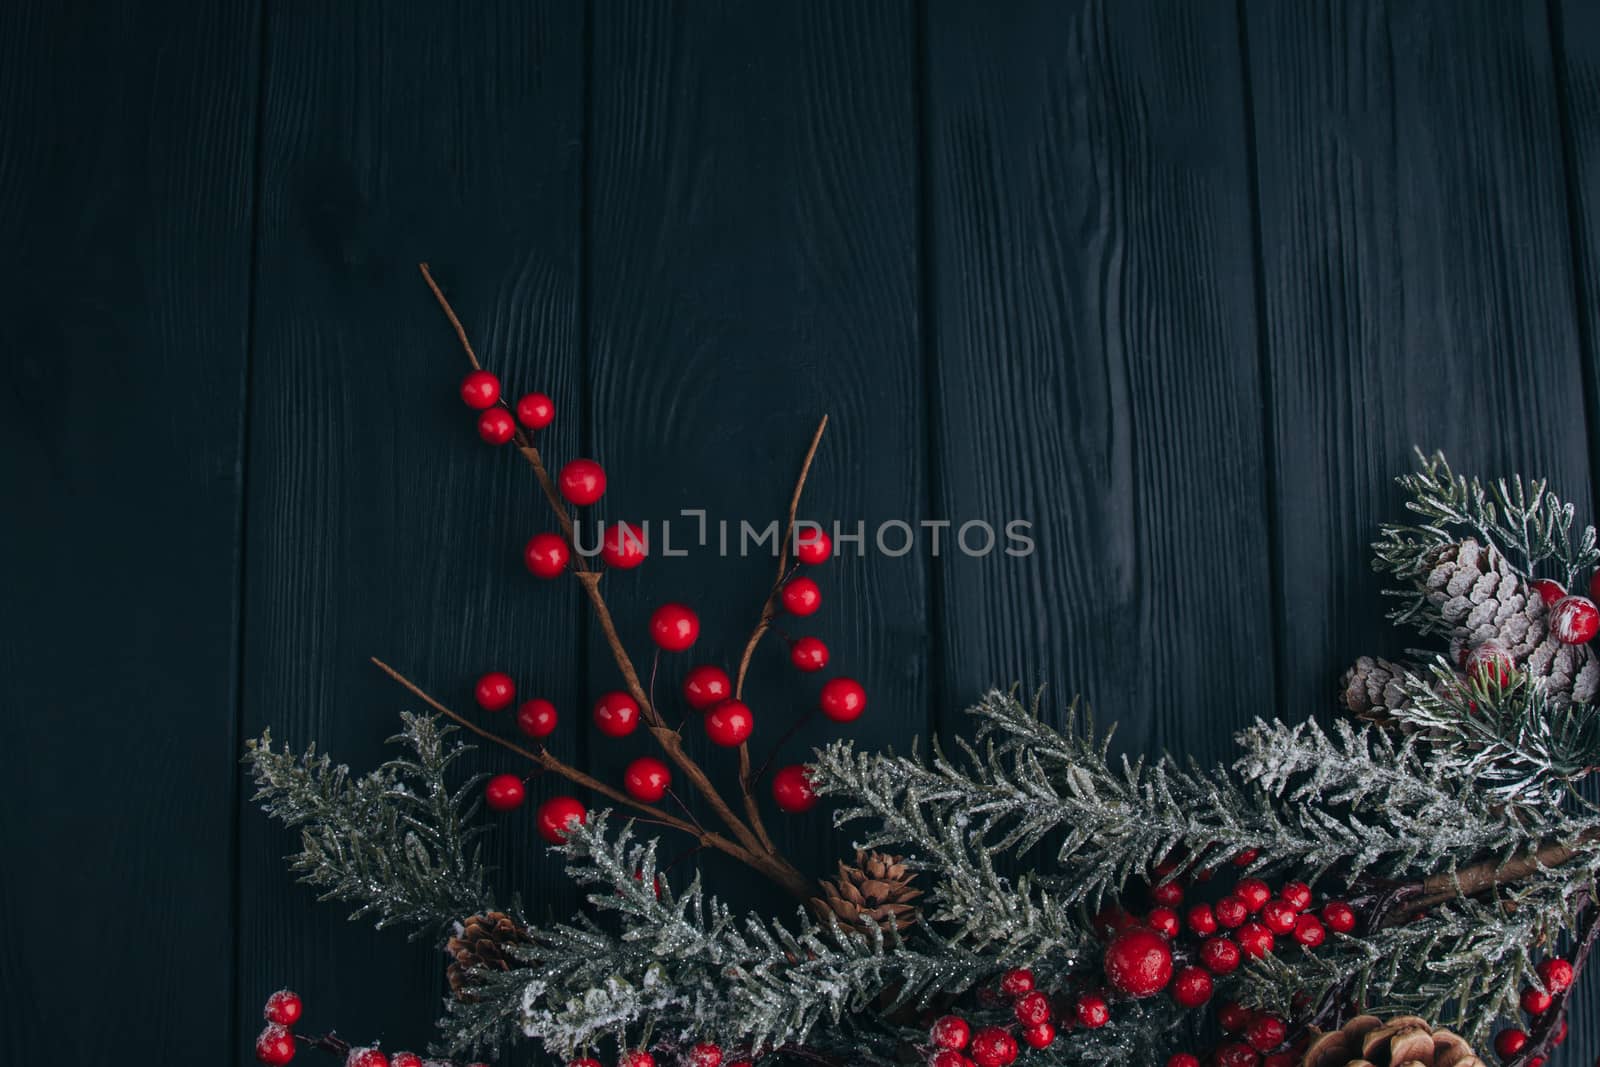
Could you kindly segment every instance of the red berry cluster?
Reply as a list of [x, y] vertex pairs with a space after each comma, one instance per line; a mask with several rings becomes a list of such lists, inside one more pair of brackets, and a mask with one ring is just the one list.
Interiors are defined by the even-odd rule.
[[[1551, 957], [1541, 962], [1536, 969], [1541, 988], [1533, 986], [1525, 988], [1520, 997], [1521, 1008], [1530, 1016], [1530, 1026], [1536, 1026], [1549, 1021], [1548, 1016], [1552, 1010], [1560, 1010], [1555, 1004], [1555, 999], [1570, 988], [1575, 978], [1575, 968], [1568, 960], [1558, 957]], [[1504, 1060], [1510, 1060], [1523, 1053], [1531, 1039], [1527, 1030], [1518, 1027], [1501, 1030], [1494, 1039], [1494, 1052]], [[1550, 1047], [1557, 1047], [1565, 1041], [1569, 1029], [1565, 1018], [1555, 1019], [1555, 1027], [1550, 1039]], [[1542, 1067], [1545, 1061], [1543, 1057], [1534, 1057], [1529, 1063], [1529, 1067]]]
[[[545, 800], [540, 806], [536, 815], [539, 834], [549, 843], [556, 844], [564, 840], [567, 828], [573, 822], [586, 822], [587, 812], [583, 804], [572, 796], [559, 795]], [[508, 709], [516, 699], [516, 687], [511, 675], [494, 670], [479, 677], [473, 694], [480, 709], [492, 713]], [[502, 773], [491, 777], [485, 785], [484, 800], [487, 807], [496, 812], [508, 812], [519, 808], [526, 800], [525, 780], [516, 774]], [[536, 739], [547, 737], [555, 730], [559, 717], [555, 707], [549, 700], [534, 698], [522, 702], [516, 710], [517, 725], [524, 734]], [[636, 723], [638, 711], [637, 705], [632, 706], [632, 716]], [[597, 723], [601, 715], [598, 704], [596, 710]]]
[[1568, 644], [1582, 644], [1591, 641], [1600, 630], [1600, 610], [1596, 606], [1596, 601], [1600, 601], [1600, 571], [1591, 576], [1588, 589], [1589, 596], [1570, 595], [1561, 584], [1551, 579], [1537, 579], [1530, 584], [1541, 597], [1548, 611], [1550, 631], [1560, 642]]
[[[934, 1067], [1009, 1067], [1019, 1056], [1019, 1042], [1008, 1027], [993, 1025], [974, 1030], [970, 1021], [952, 1013], [935, 1020], [929, 1030], [930, 1050], [927, 1063]], [[1018, 967], [1006, 973], [1000, 983], [1000, 994], [1010, 998], [1014, 1017], [1023, 1042], [1033, 1049], [1047, 1048], [1055, 1041], [1056, 1029], [1052, 1018], [1054, 1008], [1048, 996], [1036, 989], [1033, 971]]]
[[[687, 1067], [753, 1067], [750, 1060], [731, 1061], [724, 1066], [724, 1051], [717, 1043], [701, 1042], [693, 1045], [684, 1061]], [[622, 1053], [615, 1067], [656, 1067], [657, 1061], [652, 1053], [642, 1048]], [[591, 1056], [569, 1061], [567, 1067], [606, 1067], [601, 1061]]]
[[255, 1041], [255, 1055], [261, 1063], [280, 1067], [293, 1059], [296, 1051], [292, 1028], [302, 1015], [302, 1003], [300, 997], [286, 988], [270, 995], [262, 1011], [267, 1023]]

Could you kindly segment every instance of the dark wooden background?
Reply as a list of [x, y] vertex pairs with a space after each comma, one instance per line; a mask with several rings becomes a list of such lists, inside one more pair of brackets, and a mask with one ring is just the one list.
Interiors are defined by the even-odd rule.
[[[778, 515], [813, 420], [833, 416], [807, 509], [824, 520], [1031, 519], [1039, 549], [1032, 557], [845, 557], [820, 574], [828, 604], [811, 626], [873, 695], [852, 736], [877, 746], [943, 727], [988, 684], [1051, 682], [1056, 705], [1081, 690], [1134, 748], [1226, 757], [1230, 731], [1259, 713], [1323, 713], [1342, 665], [1387, 641], [1366, 550], [1415, 441], [1488, 473], [1548, 471], [1588, 518], [1595, 467], [1600, 224], [1600, 5], [1577, 0], [1008, 0], [733, 2], [11, 0], [0, 6], [0, 551], [0, 737], [7, 797], [0, 811], [0, 1062], [246, 1063], [262, 998], [285, 983], [307, 995], [309, 1025], [420, 1045], [439, 1007], [441, 961], [429, 948], [350, 924], [285, 874], [291, 839], [249, 807], [236, 757], [259, 730], [370, 766], [407, 698], [365, 663], [379, 653], [461, 707], [479, 670], [504, 666], [567, 713], [557, 750], [608, 776], [641, 746], [593, 737], [579, 708], [613, 676], [570, 584], [539, 584], [521, 570], [520, 543], [547, 520], [515, 455], [485, 449], [454, 393], [463, 361], [414, 264], [430, 259], [489, 361], [516, 391], [543, 388], [562, 411], [544, 440], [553, 459], [593, 454], [613, 473], [602, 515], [659, 519], [691, 506], [731, 519]], [[607, 580], [626, 634], [639, 646], [648, 605], [679, 598], [703, 609], [703, 657], [731, 660], [757, 607], [770, 563], [699, 554]], [[495, 859], [537, 912], [573, 905], [522, 811], [494, 838]], [[786, 672], [775, 645], [764, 654], [752, 694], [769, 739], [816, 688]], [[838, 848], [817, 816], [781, 821], [794, 855], [818, 869]], [[1593, 982], [1561, 1063], [1591, 1063], [1600, 1046]]]

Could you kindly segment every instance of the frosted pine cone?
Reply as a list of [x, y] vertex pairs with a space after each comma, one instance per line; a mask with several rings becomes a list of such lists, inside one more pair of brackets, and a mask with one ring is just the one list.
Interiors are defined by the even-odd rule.
[[471, 916], [463, 922], [460, 931], [446, 942], [446, 953], [452, 958], [447, 970], [448, 985], [456, 997], [464, 1002], [473, 1000], [470, 990], [474, 972], [486, 970], [508, 971], [514, 965], [508, 954], [509, 946], [529, 943], [527, 933], [507, 913], [490, 911], [484, 914]]
[[1417, 1016], [1397, 1016], [1386, 1022], [1374, 1015], [1360, 1015], [1338, 1030], [1324, 1034], [1314, 1041], [1301, 1062], [1301, 1067], [1451, 1067], [1488, 1067], [1464, 1039], [1447, 1030], [1435, 1028]]
[[1383, 725], [1391, 721], [1390, 710], [1404, 706], [1408, 701], [1401, 685], [1406, 674], [1404, 668], [1382, 658], [1363, 656], [1345, 674], [1341, 681], [1341, 700], [1346, 707], [1360, 718]]

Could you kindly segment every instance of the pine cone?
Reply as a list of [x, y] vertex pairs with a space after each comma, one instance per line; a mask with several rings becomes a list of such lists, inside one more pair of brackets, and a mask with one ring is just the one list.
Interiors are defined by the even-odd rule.
[[1341, 1029], [1321, 1035], [1311, 1045], [1301, 1062], [1301, 1067], [1488, 1067], [1464, 1039], [1446, 1029], [1436, 1029], [1419, 1017], [1402, 1015], [1385, 1022], [1375, 1015], [1361, 1015], [1352, 1019]]
[[837, 882], [821, 881], [825, 897], [812, 899], [813, 908], [823, 919], [832, 914], [846, 928], [865, 935], [874, 923], [886, 933], [892, 929], [907, 930], [918, 921], [918, 911], [913, 901], [923, 893], [912, 885], [915, 875], [909, 871], [901, 858], [876, 852], [867, 853], [857, 850], [855, 868], [840, 861]]
[[1363, 656], [1346, 672], [1341, 681], [1341, 699], [1345, 706], [1360, 718], [1385, 726], [1392, 721], [1391, 709], [1403, 707], [1408, 701], [1401, 684], [1406, 674], [1405, 669], [1382, 658]]
[[451, 992], [460, 1000], [469, 1001], [474, 999], [469, 993], [474, 971], [483, 970], [509, 971], [515, 964], [507, 950], [509, 945], [530, 943], [527, 934], [509, 915], [498, 911], [491, 911], [481, 915], [475, 915], [465, 920], [457, 934], [449, 939], [446, 945], [446, 953], [452, 958], [446, 973]]

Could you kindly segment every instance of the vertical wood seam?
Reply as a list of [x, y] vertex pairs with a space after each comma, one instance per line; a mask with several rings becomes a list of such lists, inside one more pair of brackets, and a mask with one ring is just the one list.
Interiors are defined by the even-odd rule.
[[[578, 192], [579, 230], [575, 284], [576, 292], [577, 372], [579, 398], [578, 445], [583, 455], [593, 455], [594, 445], [592, 329], [591, 295], [592, 285], [591, 270], [594, 196], [592, 191], [593, 87], [595, 64], [595, 0], [584, 0], [581, 36], [582, 66]], [[581, 727], [592, 698], [590, 685], [591, 625], [586, 598], [573, 594], [571, 611], [576, 639], [575, 671], [576, 675], [575, 696], [577, 704], [572, 710], [575, 736], [573, 756], [577, 767], [591, 772], [589, 731]]]

